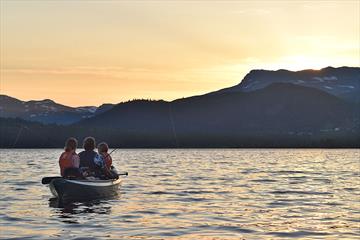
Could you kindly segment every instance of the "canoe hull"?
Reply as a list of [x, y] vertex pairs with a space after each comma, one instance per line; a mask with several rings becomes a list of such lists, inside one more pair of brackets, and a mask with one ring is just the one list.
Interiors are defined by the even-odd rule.
[[107, 198], [112, 197], [117, 195], [119, 186], [120, 186], [122, 181], [121, 179], [113, 180], [98, 180], [94, 181], [84, 180], [70, 180], [61, 178], [61, 179], [53, 179], [49, 185], [50, 189], [54, 196], [58, 198], [63, 201], [88, 200], [92, 199]]

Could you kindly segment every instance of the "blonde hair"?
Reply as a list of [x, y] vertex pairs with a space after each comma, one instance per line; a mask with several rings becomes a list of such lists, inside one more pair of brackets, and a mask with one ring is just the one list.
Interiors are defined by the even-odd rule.
[[76, 138], [71, 137], [67, 139], [65, 145], [64, 149], [67, 153], [68, 152], [72, 150], [76, 150], [78, 142]]
[[102, 142], [98, 145], [97, 149], [98, 147], [98, 152], [101, 153], [107, 153], [109, 148], [107, 144], [108, 143]]

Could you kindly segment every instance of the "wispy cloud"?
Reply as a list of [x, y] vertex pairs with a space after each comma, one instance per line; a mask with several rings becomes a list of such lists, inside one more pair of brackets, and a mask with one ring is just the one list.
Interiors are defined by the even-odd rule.
[[61, 75], [109, 75], [116, 76], [120, 74], [131, 73], [155, 73], [160, 71], [155, 69], [136, 67], [137, 68], [117, 67], [112, 66], [108, 67], [103, 67], [81, 66], [76, 67], [52, 68], [2, 68], [1, 71], [5, 73], [31, 74], [38, 74]]
[[252, 9], [244, 9], [231, 11], [231, 14], [249, 15], [257, 15], [255, 16], [264, 15], [268, 15], [272, 13], [272, 10], [268, 9], [264, 9], [254, 8]]

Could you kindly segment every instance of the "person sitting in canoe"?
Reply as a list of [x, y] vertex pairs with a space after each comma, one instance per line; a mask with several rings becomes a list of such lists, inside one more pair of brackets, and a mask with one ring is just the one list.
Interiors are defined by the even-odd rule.
[[96, 158], [98, 154], [94, 151], [96, 143], [95, 138], [91, 137], [86, 137], [83, 142], [83, 145], [84, 151], [83, 151], [79, 153], [80, 161], [80, 168], [83, 172], [85, 177], [86, 176], [96, 176], [100, 174], [98, 166], [95, 163], [95, 158]]
[[108, 150], [109, 148], [107, 143], [103, 142], [99, 144], [97, 148], [98, 150], [98, 154], [103, 158], [105, 166], [108, 168], [106, 169], [111, 169], [112, 163], [112, 159], [110, 155], [109, 153], [108, 155]]
[[103, 142], [97, 146], [99, 158], [96, 158], [95, 161], [98, 166], [102, 169], [102, 172], [105, 177], [105, 178], [112, 179], [116, 178], [119, 176], [118, 175], [115, 168], [112, 165], [112, 160], [111, 156], [108, 152], [108, 150], [109, 148], [107, 143]]
[[82, 176], [80, 172], [79, 166], [80, 164], [80, 159], [78, 155], [76, 153], [77, 144], [77, 140], [75, 138], [71, 137], [66, 141], [64, 150], [65, 150], [61, 155], [59, 159], [60, 172], [62, 177], [71, 178], [81, 178]]

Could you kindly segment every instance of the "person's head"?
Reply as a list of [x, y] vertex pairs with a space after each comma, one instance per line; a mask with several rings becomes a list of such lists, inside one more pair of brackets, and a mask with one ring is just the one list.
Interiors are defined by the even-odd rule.
[[83, 148], [86, 150], [93, 150], [95, 149], [96, 141], [95, 143], [95, 138], [91, 137], [86, 137], [83, 142]]
[[101, 153], [107, 153], [109, 148], [108, 149], [108, 145], [104, 142], [103, 142], [99, 144], [97, 148], [98, 148], [98, 152]]
[[78, 142], [76, 138], [71, 137], [67, 139], [65, 145], [64, 149], [65, 149], [66, 152], [69, 152], [73, 150], [74, 151], [76, 150]]

